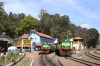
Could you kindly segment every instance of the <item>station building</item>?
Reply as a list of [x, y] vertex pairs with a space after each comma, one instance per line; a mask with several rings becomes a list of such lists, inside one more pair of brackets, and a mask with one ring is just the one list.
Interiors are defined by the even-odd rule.
[[[47, 43], [53, 45], [51, 44], [56, 44], [58, 42], [57, 39], [58, 38], [53, 38], [49, 35], [38, 32], [34, 30], [32, 30], [31, 29], [30, 34], [26, 34], [22, 35], [22, 40], [31, 40], [32, 42], [32, 44], [30, 45], [23, 45], [23, 49], [25, 49], [27, 51], [32, 51], [30, 52], [35, 51], [40, 51], [41, 49], [41, 47], [43, 43]], [[22, 46], [22, 44], [21, 44], [17, 46], [17, 48], [21, 48]]]

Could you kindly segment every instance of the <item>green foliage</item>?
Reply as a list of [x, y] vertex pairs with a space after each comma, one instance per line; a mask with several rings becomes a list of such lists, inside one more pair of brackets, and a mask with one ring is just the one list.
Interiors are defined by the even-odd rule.
[[38, 16], [41, 20], [43, 16], [46, 12], [46, 10], [42, 8], [40, 11], [40, 14], [39, 12]]
[[89, 31], [89, 35], [87, 43], [88, 43], [88, 47], [90, 48], [91, 47], [95, 48], [97, 44], [99, 35], [98, 31], [94, 28], [92, 28], [87, 31]]
[[[39, 24], [40, 32], [50, 35], [53, 37], [57, 37], [59, 41], [60, 40], [67, 38], [68, 35], [68, 39], [69, 38], [73, 37], [73, 33], [72, 32], [76, 31], [74, 30], [69, 30], [74, 28], [75, 30], [76, 26], [75, 27], [73, 23], [72, 25], [69, 19], [68, 15], [61, 16], [58, 14], [51, 15], [47, 13], [44, 13], [41, 19]], [[70, 28], [70, 26], [71, 26], [71, 27]]]
[[20, 14], [13, 14], [11, 11], [8, 15], [5, 11], [4, 8], [4, 3], [2, 2], [0, 2], [0, 33], [1, 35], [3, 31], [4, 32], [12, 38], [18, 37], [17, 36], [16, 28], [17, 28], [19, 24], [19, 20], [23, 19], [25, 16], [26, 15], [22, 13]]
[[87, 46], [88, 48], [92, 47], [95, 48], [97, 44], [99, 35], [98, 31], [94, 28], [89, 29], [78, 27], [77, 28], [77, 29], [75, 33], [75, 36], [79, 36], [83, 38], [84, 39], [83, 42], [84, 46]]
[[19, 35], [21, 35], [25, 33], [29, 33], [31, 31], [29, 30], [36, 29], [36, 25], [37, 27], [36, 22], [37, 22], [39, 21], [35, 18], [31, 16], [26, 16], [24, 19], [20, 20], [19, 27], [18, 25], [17, 31]]
[[4, 63], [4, 59], [6, 59], [6, 64], [8, 64], [12, 62], [14, 62], [20, 58], [22, 57], [22, 55], [18, 55], [18, 54], [11, 53], [11, 55], [7, 56], [0, 56], [0, 65], [3, 66]]

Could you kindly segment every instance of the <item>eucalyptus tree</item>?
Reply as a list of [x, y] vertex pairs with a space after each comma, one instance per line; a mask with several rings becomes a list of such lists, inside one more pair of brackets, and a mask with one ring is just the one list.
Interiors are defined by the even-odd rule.
[[53, 37], [57, 37], [59, 40], [66, 39], [66, 38], [69, 32], [69, 36], [70, 38], [73, 37], [73, 32], [75, 31], [76, 27], [75, 25], [70, 22], [70, 19], [68, 15], [59, 16], [61, 15], [59, 14], [57, 14], [57, 13], [53, 15], [46, 12], [46, 10], [42, 9], [41, 10], [39, 16], [40, 20], [38, 26], [39, 24], [39, 31], [46, 34], [51, 35]]
[[20, 20], [26, 17], [27, 16], [23, 13], [17, 14], [13, 14], [11, 11], [9, 14], [9, 18], [14, 24], [16, 28], [18, 27]]
[[0, 33], [3, 34], [1, 33], [5, 32], [5, 34], [10, 36], [11, 37], [15, 36], [14, 35], [13, 31], [15, 30], [14, 27], [14, 25], [9, 18], [8, 14], [5, 12], [4, 7], [4, 3], [2, 2], [0, 2]]
[[[10, 12], [8, 16], [10, 21], [10, 23], [11, 27], [10, 25], [11, 29], [7, 32], [9, 32], [9, 36], [10, 35], [14, 37], [17, 37], [18, 35], [16, 29], [18, 26], [21, 19], [25, 18], [25, 14], [21, 13], [22, 14], [17, 14]], [[11, 31], [12, 32], [10, 32], [10, 31]]]
[[0, 33], [3, 33], [1, 32], [5, 30], [5, 27], [3, 26], [4, 24], [4, 22], [3, 22], [5, 18], [4, 18], [6, 14], [4, 8], [4, 3], [2, 2], [0, 2]]
[[40, 19], [39, 23], [37, 24], [38, 26], [38, 30], [43, 33], [45, 33], [44, 30], [45, 22], [44, 24], [45, 20], [44, 14], [46, 14], [47, 13], [45, 9], [42, 8], [40, 11], [40, 14], [39, 12], [38, 16]]
[[14, 36], [9, 32], [13, 32], [13, 26], [10, 19], [9, 18], [7, 13], [5, 12], [4, 7], [4, 3], [2, 2], [0, 2], [0, 32], [2, 35], [2, 32], [6, 32], [4, 33], [10, 36]]
[[[53, 36], [51, 37], [56, 37], [60, 40], [65, 39], [67, 36], [69, 30], [70, 34], [70, 37], [72, 37], [72, 33], [73, 34], [71, 30], [70, 29], [70, 23], [71, 25], [70, 20], [68, 16], [69, 15], [60, 16], [60, 15], [56, 13], [57, 14], [52, 15], [48, 13], [44, 13], [40, 21], [40, 23], [39, 27], [42, 33], [43, 33]], [[72, 24], [71, 26], [73, 26]], [[42, 23], [42, 21], [43, 21], [43, 22]]]
[[[51, 17], [53, 18], [52, 23], [52, 27], [50, 29], [50, 35], [53, 37], [59, 37], [60, 34], [59, 33], [61, 29], [60, 25], [59, 27], [60, 23], [59, 25], [60, 21], [60, 15], [56, 13], [57, 14], [55, 14]], [[58, 34], [58, 35], [57, 36], [57, 34]]]
[[40, 14], [39, 12], [38, 16], [41, 20], [46, 12], [47, 14], [47, 11], [46, 10], [42, 8], [40, 11]]

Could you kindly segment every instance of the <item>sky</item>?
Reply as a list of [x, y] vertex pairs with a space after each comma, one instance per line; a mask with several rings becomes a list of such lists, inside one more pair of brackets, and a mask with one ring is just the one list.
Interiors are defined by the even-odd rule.
[[46, 10], [47, 12], [47, 13], [51, 14], [55, 14], [57, 13], [61, 15], [59, 16], [68, 15], [69, 17], [71, 22], [78, 26], [84, 27], [90, 29], [90, 28], [94, 28], [98, 30], [99, 34], [100, 32], [100, 0], [0, 0], [0, 1], [5, 3], [4, 6], [5, 11], [9, 14], [9, 12], [15, 13], [16, 14], [23, 13], [27, 15], [31, 14], [34, 17], [38, 19], [39, 19], [38, 16], [38, 15], [40, 12], [40, 11], [42, 8]]

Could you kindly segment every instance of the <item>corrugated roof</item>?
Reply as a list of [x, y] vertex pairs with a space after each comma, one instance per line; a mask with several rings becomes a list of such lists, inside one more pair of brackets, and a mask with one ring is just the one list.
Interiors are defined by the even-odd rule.
[[0, 40], [5, 41], [11, 41], [6, 38], [0, 38]]
[[[39, 32], [36, 32], [39, 36], [51, 39], [54, 39], [50, 36]], [[21, 38], [28, 38], [29, 34], [25, 34], [21, 36], [23, 37]]]
[[28, 38], [29, 34], [25, 34], [21, 36], [23, 37], [21, 38]]
[[39, 36], [51, 39], [54, 39], [50, 36], [42, 33], [36, 32]]
[[84, 38], [76, 37], [74, 38], [73, 39], [73, 40], [82, 39]]

